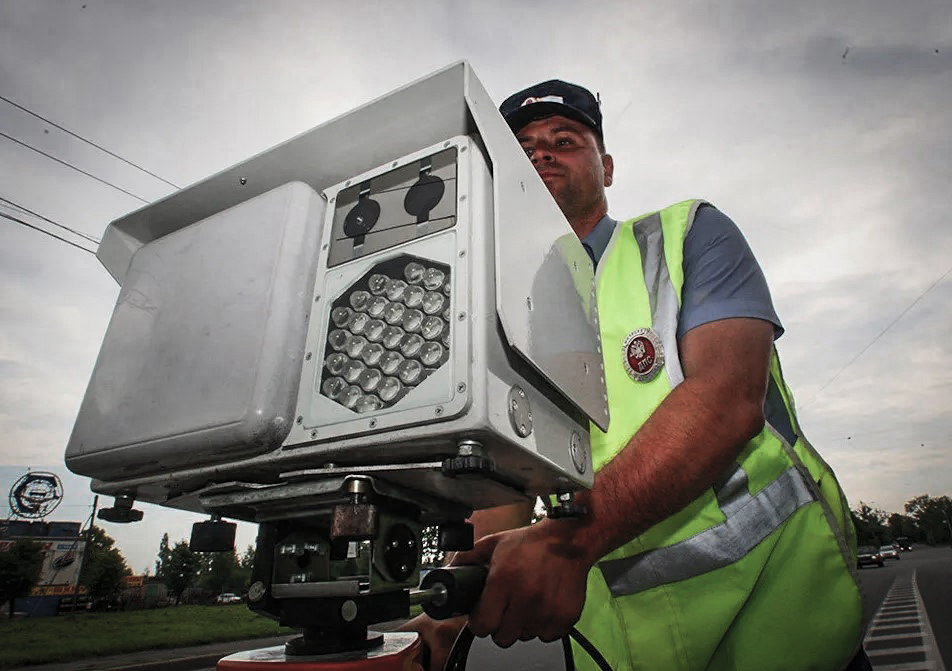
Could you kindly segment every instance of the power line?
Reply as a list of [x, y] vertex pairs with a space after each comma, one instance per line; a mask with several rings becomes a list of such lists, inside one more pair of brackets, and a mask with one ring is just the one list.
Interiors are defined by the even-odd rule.
[[151, 176], [176, 189], [181, 189], [177, 185], [113, 152], [44, 117], [21, 105], [1, 95], [0, 99], [28, 114], [64, 132], [73, 137], [102, 151], [107, 154]]
[[943, 274], [921, 293], [895, 318], [884, 328], [864, 347], [844, 365], [824, 384], [816, 391], [814, 395], [808, 403], [803, 406], [806, 407], [816, 400], [823, 391], [827, 388], [849, 367], [854, 363], [888, 331], [906, 315], [924, 296], [930, 292], [944, 280], [952, 271], [952, 267], [950, 267]]
[[95, 250], [88, 249], [79, 244], [73, 242], [57, 235], [54, 233], [33, 225], [19, 218], [0, 212], [0, 217], [4, 218], [54, 238], [88, 253], [95, 255]]
[[41, 150], [4, 133], [0, 132], [0, 136], [57, 162], [78, 172], [128, 195], [148, 205], [149, 201], [127, 190], [82, 169], [68, 162], [58, 158]]
[[36, 217], [51, 224], [67, 231], [98, 245], [102, 241], [87, 234], [64, 225], [57, 222], [6, 198], [0, 197], [0, 201], [9, 205], [18, 210]]

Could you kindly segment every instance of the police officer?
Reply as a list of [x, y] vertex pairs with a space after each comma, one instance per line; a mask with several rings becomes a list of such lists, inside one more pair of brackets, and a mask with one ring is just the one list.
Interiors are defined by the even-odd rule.
[[[782, 331], [762, 272], [737, 227], [713, 205], [694, 199], [620, 223], [609, 216], [605, 190], [613, 181], [614, 159], [605, 151], [599, 102], [587, 89], [554, 79], [528, 88], [507, 98], [499, 108], [538, 173], [597, 266], [597, 299], [611, 421], [607, 434], [592, 426], [592, 448], [596, 474], [593, 488], [577, 497], [589, 512], [580, 520], [546, 519], [528, 527], [531, 506], [518, 505], [477, 512], [472, 518], [478, 540], [473, 551], [455, 555], [452, 564], [486, 564], [490, 569], [482, 597], [467, 621], [473, 632], [506, 647], [518, 640], [556, 640], [577, 625], [615, 669], [757, 669], [868, 669], [862, 649], [862, 601], [855, 575], [855, 538], [847, 504], [832, 472], [802, 434], [773, 344]], [[432, 650], [432, 669], [440, 669], [462, 620], [435, 623], [423, 616], [412, 622]], [[577, 668], [594, 668], [585, 653], [575, 650]]]

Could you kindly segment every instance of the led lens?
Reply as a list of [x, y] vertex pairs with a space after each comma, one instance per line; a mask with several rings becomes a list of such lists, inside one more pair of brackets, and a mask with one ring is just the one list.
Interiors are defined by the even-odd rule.
[[349, 360], [344, 366], [342, 373], [343, 378], [350, 383], [355, 383], [363, 372], [366, 370], [366, 366], [362, 362], [354, 360]]
[[346, 388], [347, 384], [341, 377], [333, 377], [324, 381], [321, 389], [323, 394], [332, 399], [337, 399], [342, 391]]
[[363, 336], [350, 336], [347, 340], [345, 347], [346, 352], [350, 357], [355, 358], [359, 357], [366, 346], [367, 346], [368, 342]]
[[402, 338], [405, 334], [402, 329], [396, 326], [389, 326], [384, 331], [381, 342], [382, 342], [383, 346], [389, 350], [393, 350], [398, 347]]
[[403, 357], [399, 353], [390, 351], [382, 355], [379, 365], [379, 367], [385, 375], [394, 375], [403, 361]]
[[390, 324], [395, 324], [400, 323], [406, 310], [406, 309], [402, 303], [394, 302], [388, 305], [384, 312], [383, 318]]
[[390, 278], [383, 274], [377, 273], [371, 275], [368, 281], [368, 285], [371, 293], [375, 295], [383, 294], [386, 290], [389, 284]]
[[325, 365], [330, 373], [333, 375], [340, 375], [345, 365], [348, 361], [348, 358], [343, 354], [339, 352], [335, 352], [328, 356], [325, 361]]
[[354, 334], [361, 334], [365, 331], [367, 323], [371, 320], [366, 313], [354, 313], [349, 322], [348, 323], [348, 330]]
[[343, 350], [350, 335], [344, 330], [337, 329], [331, 332], [328, 337], [328, 341], [332, 348], [338, 351]]
[[401, 363], [396, 374], [402, 382], [408, 385], [414, 384], [420, 379], [423, 372], [423, 367], [421, 363], [413, 359], [408, 359]]
[[445, 278], [445, 274], [440, 270], [436, 268], [428, 268], [425, 272], [422, 281], [424, 288], [430, 291], [437, 290], [441, 288]]
[[382, 315], [388, 303], [387, 299], [383, 296], [375, 296], [369, 304], [367, 312], [371, 317], [378, 318]]
[[415, 357], [420, 351], [425, 341], [419, 334], [407, 334], [402, 339], [400, 345], [400, 352], [406, 357]]
[[421, 327], [421, 335], [428, 340], [433, 340], [439, 337], [443, 330], [444, 322], [439, 316], [431, 315], [426, 317], [422, 320]]
[[404, 277], [409, 284], [419, 284], [423, 279], [425, 272], [424, 266], [416, 262], [411, 262], [404, 268]]
[[338, 327], [344, 327], [348, 322], [353, 314], [353, 311], [349, 308], [345, 306], [340, 306], [333, 309], [331, 313], [331, 318], [334, 324]]
[[378, 343], [369, 343], [363, 350], [361, 355], [365, 363], [369, 366], [376, 366], [378, 363], [381, 357], [386, 351], [383, 346]]
[[380, 409], [382, 406], [382, 402], [375, 395], [365, 395], [358, 399], [354, 406], [354, 410], [359, 413], [371, 412]]
[[403, 387], [399, 380], [393, 377], [385, 377], [380, 384], [378, 390], [379, 397], [385, 402], [391, 401], [398, 396]]
[[378, 342], [382, 339], [384, 332], [387, 327], [383, 321], [378, 319], [371, 319], [367, 324], [363, 335], [371, 342]]
[[369, 303], [371, 298], [370, 294], [362, 289], [351, 294], [349, 301], [354, 310], [360, 311], [365, 310]]
[[337, 400], [346, 407], [353, 409], [354, 407], [362, 396], [362, 392], [357, 386], [347, 386], [340, 394]]
[[390, 281], [386, 291], [387, 298], [392, 301], [400, 301], [403, 299], [404, 293], [407, 287], [407, 283], [403, 280], [395, 279]]
[[423, 314], [418, 310], [407, 310], [404, 315], [402, 321], [402, 326], [404, 330], [411, 333], [415, 333], [420, 331], [423, 318]]
[[407, 307], [412, 308], [417, 308], [421, 306], [425, 291], [421, 286], [408, 286], [404, 293], [404, 297], [403, 300]]
[[445, 299], [443, 295], [436, 292], [432, 291], [426, 293], [423, 299], [422, 307], [424, 312], [431, 315], [439, 313], [444, 309]]
[[383, 376], [381, 372], [375, 368], [366, 368], [360, 375], [357, 380], [357, 384], [366, 392], [371, 392], [375, 390]]
[[420, 360], [424, 365], [429, 367], [437, 365], [440, 361], [443, 355], [444, 349], [439, 343], [431, 342], [427, 342], [421, 349], [420, 356]]

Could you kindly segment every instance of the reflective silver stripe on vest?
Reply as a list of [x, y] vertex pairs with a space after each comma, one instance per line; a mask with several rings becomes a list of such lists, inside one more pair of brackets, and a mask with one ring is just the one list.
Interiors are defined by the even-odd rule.
[[816, 499], [797, 468], [791, 467], [753, 497], [747, 490], [745, 473], [739, 468], [728, 478], [724, 488], [725, 499], [719, 501], [723, 511], [730, 513], [724, 522], [683, 541], [629, 557], [603, 561], [598, 565], [611, 592], [614, 597], [630, 595], [662, 585], [683, 580], [727, 566], [742, 559], [773, 531], [777, 529], [797, 510]]
[[633, 232], [641, 254], [644, 278], [649, 297], [653, 328], [660, 338], [664, 353], [664, 366], [672, 389], [684, 380], [683, 372], [680, 365], [677, 342], [677, 328], [679, 309], [678, 297], [668, 271], [664, 253], [664, 240], [661, 217], [658, 212], [634, 223]]

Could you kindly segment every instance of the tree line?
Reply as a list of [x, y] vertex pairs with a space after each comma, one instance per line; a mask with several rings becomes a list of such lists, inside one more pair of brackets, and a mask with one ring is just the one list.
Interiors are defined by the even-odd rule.
[[[244, 593], [249, 586], [255, 551], [251, 544], [239, 555], [236, 551], [216, 553], [192, 552], [184, 539], [172, 544], [166, 532], [160, 542], [155, 567], [155, 579], [164, 583], [171, 597], [178, 604], [190, 590], [197, 601], [208, 601], [223, 593]], [[906, 501], [903, 513], [882, 511], [861, 501], [851, 512], [859, 545], [884, 545], [904, 536], [914, 542], [932, 545], [952, 543], [952, 497], [923, 494]], [[132, 573], [114, 540], [99, 526], [91, 526], [85, 534], [86, 546], [79, 581], [93, 601], [117, 601], [124, 587], [124, 578]], [[0, 553], [0, 608], [8, 601], [27, 596], [40, 579], [43, 556], [41, 542], [20, 538], [7, 550]], [[424, 565], [439, 565], [444, 553], [438, 549], [436, 527], [427, 527], [422, 538]]]
[[952, 499], [948, 496], [931, 497], [927, 493], [912, 498], [904, 504], [904, 513], [890, 513], [872, 507], [862, 501], [851, 511], [859, 545], [882, 545], [892, 543], [898, 538], [905, 537], [914, 542], [936, 545], [952, 542]]

